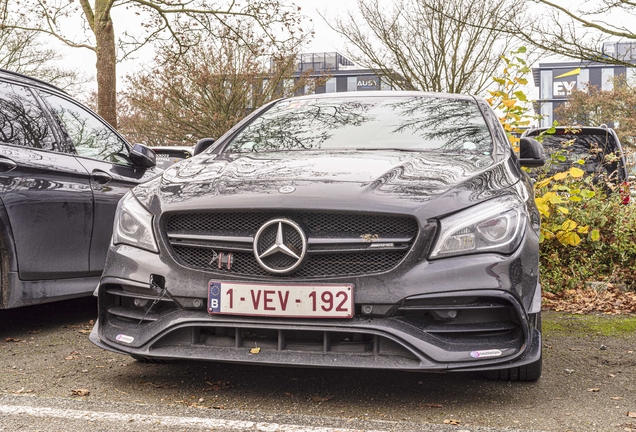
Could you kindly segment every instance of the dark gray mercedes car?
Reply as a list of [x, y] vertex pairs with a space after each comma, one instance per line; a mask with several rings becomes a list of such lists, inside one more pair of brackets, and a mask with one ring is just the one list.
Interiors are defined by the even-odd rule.
[[184, 359], [294, 366], [372, 368], [431, 371], [485, 371], [497, 379], [537, 380], [541, 373], [541, 290], [538, 277], [538, 238], [540, 223], [530, 182], [520, 166], [541, 166], [545, 161], [540, 143], [524, 137], [519, 156], [514, 153], [495, 114], [483, 100], [469, 96], [407, 92], [367, 92], [308, 96], [274, 101], [246, 118], [208, 148], [168, 169], [159, 177], [135, 188], [120, 201], [105, 270], [98, 288], [99, 318], [90, 338], [98, 346], [145, 361]]

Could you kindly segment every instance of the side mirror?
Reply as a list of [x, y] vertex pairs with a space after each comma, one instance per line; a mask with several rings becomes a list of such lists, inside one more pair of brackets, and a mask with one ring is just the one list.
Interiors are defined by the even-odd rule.
[[544, 165], [546, 161], [543, 148], [541, 144], [537, 141], [531, 138], [523, 137], [520, 141], [520, 156], [519, 158], [521, 166], [532, 167], [540, 167]]
[[215, 139], [213, 138], [203, 138], [198, 141], [194, 147], [193, 156], [195, 156], [203, 152], [209, 148], [215, 141]]
[[148, 147], [142, 144], [135, 144], [132, 149], [129, 156], [134, 165], [143, 168], [150, 168], [156, 166], [156, 155], [154, 151]]

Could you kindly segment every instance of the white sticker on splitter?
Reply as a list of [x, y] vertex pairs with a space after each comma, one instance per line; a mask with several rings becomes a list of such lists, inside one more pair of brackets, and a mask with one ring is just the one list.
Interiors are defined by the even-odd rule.
[[502, 351], [495, 349], [491, 350], [472, 351], [470, 354], [472, 358], [477, 358], [497, 357], [502, 355]]
[[126, 335], [120, 334], [119, 333], [116, 337], [116, 340], [121, 342], [130, 344], [131, 343], [134, 341], [134, 337]]

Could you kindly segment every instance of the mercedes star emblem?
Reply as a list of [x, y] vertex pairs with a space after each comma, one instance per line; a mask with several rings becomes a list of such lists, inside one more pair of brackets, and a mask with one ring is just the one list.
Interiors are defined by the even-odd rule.
[[298, 224], [288, 219], [282, 218], [277, 218], [269, 221], [262, 225], [256, 234], [254, 240], [253, 249], [256, 260], [262, 268], [271, 273], [278, 274], [286, 274], [291, 272], [301, 264], [305, 256], [307, 249], [307, 240], [305, 234]]
[[283, 194], [287, 194], [291, 193], [295, 191], [295, 187], [291, 186], [283, 186], [278, 189], [279, 193]]

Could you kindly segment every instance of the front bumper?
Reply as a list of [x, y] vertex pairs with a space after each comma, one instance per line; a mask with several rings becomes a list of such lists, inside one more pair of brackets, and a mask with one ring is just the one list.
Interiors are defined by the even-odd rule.
[[[536, 362], [541, 357], [541, 335], [537, 325], [540, 302], [536, 241], [526, 237], [513, 255], [484, 254], [428, 261], [420, 259], [424, 252], [415, 247], [397, 268], [386, 273], [350, 278], [332, 278], [318, 282], [345, 283], [354, 285], [355, 316], [350, 319], [311, 319], [210, 315], [206, 311], [207, 287], [209, 280], [224, 281], [217, 275], [177, 264], [166, 252], [155, 254], [124, 245], [111, 246], [105, 271], [98, 288], [99, 318], [90, 340], [102, 348], [140, 358], [164, 360], [185, 359], [275, 365], [394, 369], [444, 372], [512, 368]], [[150, 284], [151, 276], [161, 284]]]
[[[368, 368], [434, 371], [488, 370], [520, 366], [537, 361], [541, 354], [541, 335], [537, 325], [537, 314], [526, 314], [521, 304], [509, 293], [496, 290], [484, 290], [454, 293], [452, 298], [441, 295], [425, 295], [408, 299], [385, 316], [365, 316], [359, 313], [351, 319], [319, 320], [208, 315], [205, 310], [184, 309], [182, 298], [164, 298], [158, 302], [157, 313], [137, 311], [130, 304], [130, 293], [122, 289], [121, 280], [105, 279], [100, 290], [100, 317], [91, 335], [91, 342], [105, 349], [142, 358], [166, 360], [184, 359], [291, 366]], [[451, 320], [435, 319], [448, 317], [450, 311], [456, 318]]]
[[[238, 325], [227, 322], [213, 323], [184, 318], [157, 337], [150, 343], [140, 348], [117, 346], [99, 337], [99, 320], [90, 335], [91, 342], [106, 350], [138, 357], [165, 360], [183, 359], [290, 366], [362, 368], [437, 371], [435, 372], [486, 370], [520, 366], [538, 361], [541, 354], [541, 335], [537, 329], [532, 329], [531, 344], [524, 346], [522, 351], [512, 349], [508, 356], [495, 359], [478, 361], [468, 356], [466, 351], [449, 352], [429, 341], [423, 341], [411, 333], [393, 329], [389, 331], [379, 323], [361, 323], [359, 319], [345, 327], [337, 325], [306, 326], [300, 325], [287, 329], [279, 324], [268, 322], [245, 322]], [[306, 338], [290, 340], [284, 337], [289, 332], [304, 332], [318, 335], [314, 344]], [[352, 335], [350, 340], [333, 345], [328, 344], [329, 336], [344, 333]], [[273, 339], [254, 334], [254, 339], [237, 336], [257, 327], [262, 334], [277, 334]], [[423, 352], [439, 354], [455, 361], [435, 361]], [[495, 342], [484, 342], [481, 347], [497, 346]], [[260, 348], [259, 352], [253, 354], [252, 348]]]

